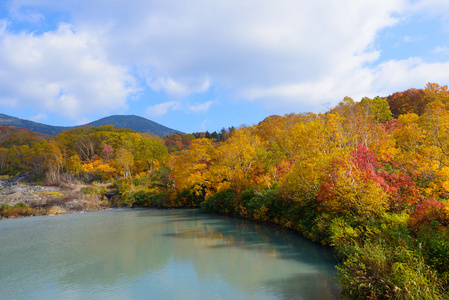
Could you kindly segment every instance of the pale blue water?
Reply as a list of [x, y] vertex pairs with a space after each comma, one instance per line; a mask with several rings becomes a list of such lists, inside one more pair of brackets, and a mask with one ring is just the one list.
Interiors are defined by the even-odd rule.
[[93, 213], [35, 217], [0, 221], [0, 299], [316, 299], [339, 299], [339, 293], [334, 280], [336, 273], [334, 266], [336, 262], [331, 252], [307, 241], [292, 232], [243, 220], [203, 214], [198, 210], [140, 210], [121, 209]]

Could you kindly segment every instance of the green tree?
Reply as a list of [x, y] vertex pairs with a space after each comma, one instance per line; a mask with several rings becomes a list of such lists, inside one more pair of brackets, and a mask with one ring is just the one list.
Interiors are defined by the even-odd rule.
[[392, 114], [387, 100], [379, 97], [378, 96], [373, 99], [372, 99], [365, 97], [360, 101], [360, 105], [366, 109], [370, 115], [372, 115], [377, 122], [384, 123], [389, 120], [392, 119]]

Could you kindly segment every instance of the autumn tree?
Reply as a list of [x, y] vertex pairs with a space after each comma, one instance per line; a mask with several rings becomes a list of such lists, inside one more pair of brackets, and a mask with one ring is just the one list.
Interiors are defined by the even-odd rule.
[[424, 90], [420, 89], [411, 88], [402, 92], [398, 92], [394, 93], [386, 98], [389, 104], [393, 117], [397, 118], [401, 115], [410, 113], [414, 113], [418, 115], [422, 115], [423, 114], [428, 101], [429, 100], [425, 99]]
[[[365, 105], [355, 102], [350, 98], [347, 97], [337, 106], [329, 112], [333, 114], [338, 115], [339, 131], [342, 143], [347, 147], [354, 149], [357, 145], [362, 144], [371, 149], [377, 153], [382, 145], [381, 144], [386, 137], [385, 127], [384, 124], [377, 122], [375, 116], [377, 114], [372, 112], [379, 108], [377, 115], [384, 120], [389, 118], [388, 108], [385, 106], [385, 102], [379, 98], [375, 100], [381, 103], [377, 106], [376, 101], [366, 100], [370, 98], [365, 98]], [[367, 109], [365, 106], [372, 107]]]
[[83, 165], [82, 166], [82, 162], [78, 155], [78, 154], [75, 153], [67, 159], [67, 161], [65, 165], [66, 167], [66, 172], [74, 175], [77, 176], [81, 170]]
[[425, 132], [420, 125], [420, 119], [418, 115], [414, 113], [410, 113], [399, 116], [398, 122], [398, 127], [393, 133], [393, 138], [395, 139], [396, 147], [398, 151], [397, 155], [399, 160], [406, 162], [416, 162], [422, 165], [424, 164], [423, 157], [423, 151], [425, 136]]
[[105, 144], [104, 146], [103, 144], [102, 156], [106, 163], [108, 163], [111, 156], [114, 152], [112, 146]]
[[144, 137], [139, 138], [132, 147], [136, 170], [138, 172], [142, 172], [146, 171], [153, 172], [155, 168], [159, 167], [168, 157], [168, 151], [166, 147], [158, 140]]
[[448, 102], [449, 98], [448, 86], [441, 86], [436, 83], [428, 83], [424, 89], [419, 89], [411, 88], [402, 92], [396, 92], [386, 98], [390, 106], [391, 111], [394, 117], [397, 118], [401, 115], [409, 113], [414, 113], [420, 116], [424, 114], [428, 104], [435, 101], [439, 101], [444, 103]]
[[31, 148], [33, 145], [41, 140], [37, 134], [27, 129], [11, 127], [7, 128], [3, 127], [4, 130], [3, 135], [0, 139], [0, 146], [2, 147], [9, 148], [13, 146], [19, 146], [26, 145]]
[[204, 138], [193, 140], [189, 149], [183, 151], [173, 155], [170, 164], [172, 167], [171, 171], [174, 185], [178, 191], [182, 192], [187, 189], [191, 189], [196, 196], [204, 195], [211, 192], [211, 190], [216, 188], [212, 178], [210, 168], [215, 156], [214, 152], [215, 148], [212, 140]]
[[262, 184], [266, 184], [264, 181], [260, 182], [257, 181], [258, 174], [261, 169], [260, 166], [260, 161], [264, 159], [264, 143], [256, 133], [256, 129], [252, 127], [243, 127], [235, 131], [228, 140], [218, 147], [216, 153], [217, 153], [218, 161], [213, 171], [217, 177], [221, 177], [223, 183], [227, 183], [231, 186], [242, 191], [254, 185]]
[[46, 158], [45, 163], [46, 171], [45, 175], [48, 182], [52, 183], [56, 183], [60, 182], [60, 175], [62, 170], [63, 164], [63, 158], [60, 150], [57, 144], [54, 140], [50, 140], [44, 145], [45, 157]]
[[188, 143], [183, 143], [182, 133], [176, 133], [175, 134], [171, 134], [168, 136], [164, 138], [164, 143], [170, 153], [172, 152], [181, 150], [186, 148], [187, 144], [190, 144]]
[[371, 98], [364, 97], [360, 102], [360, 104], [368, 113], [369, 114], [373, 116], [375, 121], [377, 122], [384, 123], [392, 118], [392, 114], [388, 103], [385, 99], [378, 97], [373, 98], [375, 99], [369, 99]]
[[115, 163], [117, 166], [117, 168], [121, 170], [124, 178], [127, 178], [132, 176], [132, 168], [134, 161], [133, 162], [134, 157], [132, 153], [124, 148], [120, 148], [117, 152], [115, 159]]
[[424, 91], [424, 97], [426, 104], [437, 101], [441, 102], [445, 104], [448, 104], [449, 100], [449, 94], [448, 87], [447, 85], [441, 86], [439, 84], [435, 83], [428, 83], [425, 88]]
[[8, 166], [8, 149], [4, 148], [5, 147], [0, 147], [0, 170], [3, 170], [7, 168]]
[[95, 151], [101, 144], [101, 142], [91, 134], [93, 130], [92, 128], [87, 126], [82, 127], [63, 131], [57, 136], [57, 141], [63, 153], [68, 157], [76, 153], [83, 161], [88, 161], [93, 159], [95, 155]]
[[444, 103], [440, 101], [435, 101], [427, 105], [426, 113], [421, 118], [421, 122], [425, 135], [422, 139], [423, 139], [425, 145], [421, 151], [430, 164], [433, 170], [433, 174], [439, 179], [434, 181], [436, 185], [433, 188], [433, 193], [446, 198], [449, 193], [449, 111]]
[[29, 157], [30, 149], [28, 145], [15, 146], [15, 145], [8, 149], [8, 155], [7, 157], [9, 164], [10, 167], [17, 170], [23, 170], [27, 168], [27, 158]]
[[364, 145], [360, 145], [351, 154], [352, 159], [348, 160], [335, 160], [330, 167], [327, 173], [327, 178], [323, 183], [318, 194], [318, 200], [322, 202], [322, 207], [327, 210], [335, 214], [348, 216], [349, 215], [357, 216], [359, 218], [369, 218], [375, 216], [379, 216], [388, 209], [388, 186], [383, 178], [378, 175], [378, 166], [376, 158], [373, 152], [368, 150]]
[[321, 181], [325, 171], [333, 160], [338, 157], [344, 157], [346, 152], [345, 145], [341, 131], [340, 116], [332, 114], [325, 115], [315, 115], [306, 122], [298, 123], [290, 129], [285, 147], [291, 155], [294, 164], [289, 172], [284, 178], [281, 185], [281, 189], [283, 193], [295, 199], [309, 200], [315, 198], [319, 190]]

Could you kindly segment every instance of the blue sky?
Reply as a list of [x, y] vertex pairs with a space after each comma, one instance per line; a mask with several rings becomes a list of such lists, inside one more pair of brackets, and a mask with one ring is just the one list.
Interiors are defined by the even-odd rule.
[[364, 97], [384, 96], [413, 87], [422, 89], [429, 81], [445, 85], [449, 83], [449, 0], [407, 0], [326, 0], [312, 1], [300, 0], [252, 1], [169, 0], [163, 1], [141, 0], [126, 1], [96, 0], [2, 0], [0, 4], [0, 112], [46, 124], [67, 126], [83, 124], [113, 114], [135, 114], [184, 132], [217, 131], [224, 127], [256, 124], [269, 115], [308, 112], [323, 112], [347, 96], [357, 101]]

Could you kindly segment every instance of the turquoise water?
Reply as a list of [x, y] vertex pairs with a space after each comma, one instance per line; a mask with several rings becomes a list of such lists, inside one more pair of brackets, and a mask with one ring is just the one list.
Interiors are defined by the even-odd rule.
[[335, 260], [331, 252], [307, 241], [290, 231], [243, 220], [203, 214], [197, 210], [142, 210], [121, 209], [91, 213], [34, 217], [0, 221], [0, 299], [316, 299], [339, 299], [339, 291], [335, 284]]

